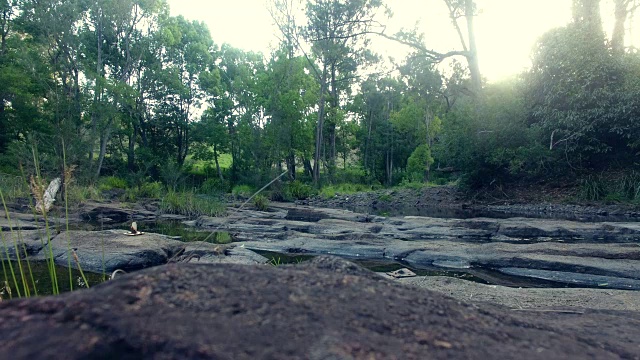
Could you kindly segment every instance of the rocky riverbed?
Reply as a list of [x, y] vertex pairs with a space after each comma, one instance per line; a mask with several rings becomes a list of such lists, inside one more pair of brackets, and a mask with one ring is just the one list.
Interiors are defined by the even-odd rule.
[[[13, 207], [8, 217], [0, 213], [0, 224], [5, 240], [0, 252], [16, 259], [14, 243], [36, 261], [52, 253], [56, 263], [66, 266], [74, 252], [84, 270], [110, 273], [118, 269], [133, 272], [90, 290], [55, 297], [0, 303], [0, 336], [7, 340], [0, 344], [0, 358], [56, 357], [63, 350], [68, 358], [167, 356], [174, 358], [212, 357], [253, 358], [300, 358], [315, 354], [312, 358], [390, 358], [399, 353], [408, 358], [510, 358], [559, 358], [640, 358], [638, 338], [640, 299], [640, 222], [607, 218], [589, 222], [570, 220], [511, 216], [487, 217], [382, 216], [367, 212], [288, 203], [272, 203], [268, 212], [230, 208], [226, 216], [190, 218], [158, 214], [153, 205], [124, 206], [116, 203], [88, 203], [72, 215], [69, 232], [61, 219], [49, 218], [50, 227]], [[135, 219], [143, 232], [159, 220], [179, 221], [185, 229], [225, 234], [232, 243], [220, 244], [182, 239], [149, 231], [133, 236], [126, 228]], [[446, 276], [410, 276], [389, 280], [342, 260], [324, 257], [332, 254], [355, 261], [409, 267], [418, 273], [469, 274], [483, 283]], [[262, 251], [317, 257], [306, 264], [270, 266]], [[89, 221], [96, 230], [81, 229]]]
[[390, 215], [390, 216], [413, 215], [443, 218], [459, 218], [488, 217], [499, 218], [522, 217], [571, 220], [595, 222], [610, 221], [640, 221], [640, 207], [631, 205], [579, 203], [572, 199], [572, 195], [561, 189], [540, 187], [523, 187], [523, 189], [513, 188], [507, 192], [495, 191], [491, 193], [473, 194], [463, 192], [454, 186], [437, 186], [417, 189], [404, 188], [388, 189], [350, 194], [337, 194], [330, 198], [319, 197], [298, 201], [298, 204], [349, 210], [365, 213]]
[[[69, 248], [74, 249], [84, 270], [110, 273], [118, 269], [132, 271], [173, 262], [258, 264], [268, 263], [268, 259], [256, 253], [262, 251], [298, 255], [336, 255], [349, 259], [395, 263], [415, 269], [466, 272], [479, 277], [489, 283], [520, 287], [528, 287], [537, 282], [559, 286], [585, 287], [610, 290], [640, 290], [640, 221], [603, 221], [587, 222], [571, 220], [518, 217], [493, 218], [489, 217], [445, 218], [422, 216], [383, 216], [340, 209], [288, 203], [272, 203], [268, 212], [231, 208], [225, 217], [202, 217], [191, 220], [178, 216], [158, 215], [153, 206], [123, 206], [116, 203], [88, 203], [72, 216], [72, 225], [88, 221], [114, 226], [123, 221], [137, 220], [141, 228], [159, 218], [183, 222], [182, 226], [200, 231], [226, 233], [233, 242], [229, 244], [216, 244], [201, 242], [185, 242], [178, 238], [149, 232], [138, 236], [127, 234], [126, 225], [113, 229], [97, 231], [77, 230], [67, 231], [59, 226], [46, 233], [43, 222], [18, 212], [11, 212], [11, 224], [3, 215], [0, 220], [7, 242], [9, 255], [15, 258], [14, 239], [24, 244], [29, 255], [37, 261], [52, 253], [57, 264], [68, 265]], [[430, 205], [453, 195], [447, 187], [437, 189], [442, 196], [431, 196]], [[459, 205], [454, 200], [439, 207]]]

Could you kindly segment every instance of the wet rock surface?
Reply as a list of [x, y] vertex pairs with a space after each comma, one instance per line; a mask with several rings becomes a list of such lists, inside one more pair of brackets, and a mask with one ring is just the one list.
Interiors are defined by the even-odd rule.
[[463, 303], [436, 293], [402, 285], [375, 275], [339, 259], [319, 258], [310, 263], [276, 268], [220, 264], [216, 265], [175, 264], [158, 267], [127, 275], [91, 289], [57, 296], [5, 302], [0, 303], [0, 359], [53, 359], [62, 356], [67, 359], [119, 358], [124, 359], [153, 358], [191, 359], [196, 358], [260, 359], [368, 359], [372, 358], [435, 359], [532, 359], [639, 358], [640, 318], [637, 312], [589, 310], [578, 312], [544, 312], [526, 313], [488, 305]]
[[[128, 272], [165, 264], [169, 262], [184, 262], [258, 264], [267, 263], [268, 259], [235, 244], [219, 245], [201, 242], [182, 242], [161, 234], [147, 233], [136, 236], [129, 236], [127, 231], [119, 230], [89, 231], [72, 230], [48, 234], [51, 241], [47, 243], [47, 235], [44, 229], [9, 233], [6, 236], [7, 251], [11, 259], [17, 259], [15, 249], [17, 245], [21, 258], [25, 259], [23, 245], [31, 261], [41, 261], [53, 257], [55, 263], [62, 266], [68, 266], [70, 255], [72, 267], [77, 267], [77, 262], [73, 256], [74, 252], [83, 270], [98, 273], [110, 273], [118, 269]], [[4, 245], [0, 244], [0, 251], [5, 254]]]
[[[524, 218], [494, 219], [486, 218], [460, 219], [442, 219], [416, 216], [386, 217], [355, 213], [347, 210], [321, 208], [288, 204], [272, 204], [273, 212], [243, 210], [232, 212], [225, 218], [199, 218], [195, 225], [205, 229], [229, 231], [237, 241], [241, 241], [248, 249], [295, 254], [325, 254], [357, 259], [397, 261], [415, 268], [469, 269], [481, 268], [526, 278], [547, 280], [568, 285], [640, 290], [640, 223], [628, 222], [611, 222], [587, 223], [574, 221]], [[292, 212], [296, 215], [290, 220]]]

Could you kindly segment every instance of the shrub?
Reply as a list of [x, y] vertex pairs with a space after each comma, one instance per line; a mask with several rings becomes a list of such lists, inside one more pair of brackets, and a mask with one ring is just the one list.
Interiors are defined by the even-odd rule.
[[322, 188], [320, 192], [320, 196], [326, 199], [331, 198], [339, 194], [351, 194], [359, 192], [367, 192], [375, 190], [379, 188], [377, 185], [354, 184], [352, 183], [342, 183], [344, 184], [333, 185], [327, 186]]
[[636, 201], [640, 200], [640, 173], [633, 171], [631, 173], [623, 175], [622, 177], [618, 182], [617, 193], [624, 199], [632, 201]]
[[127, 188], [123, 196], [122, 200], [127, 201], [134, 202], [141, 198], [150, 198], [157, 199], [161, 197], [163, 192], [163, 188], [161, 182], [144, 182], [139, 187]]
[[127, 189], [128, 187], [127, 181], [123, 179], [118, 177], [112, 176], [104, 178], [100, 181], [100, 182], [98, 187], [100, 191], [106, 191], [114, 189]]
[[425, 180], [425, 174], [430, 168], [434, 161], [433, 157], [431, 155], [431, 150], [427, 144], [424, 144], [417, 147], [413, 152], [408, 159], [407, 164], [407, 171], [410, 181], [415, 182], [419, 182]]
[[604, 199], [607, 194], [607, 187], [606, 180], [601, 176], [596, 176], [590, 175], [585, 178], [580, 180], [578, 190], [578, 198], [582, 200], [592, 201], [596, 201]]
[[289, 183], [285, 186], [284, 193], [286, 198], [300, 200], [306, 199], [312, 196], [316, 193], [313, 187], [298, 180], [296, 180]]
[[200, 188], [200, 191], [205, 194], [212, 194], [225, 193], [229, 191], [230, 185], [228, 181], [220, 179], [216, 177], [214, 178], [209, 178], [203, 182]]
[[264, 195], [258, 194], [260, 195], [256, 195], [253, 199], [253, 203], [256, 209], [260, 211], [267, 211], [269, 206], [269, 200]]
[[237, 185], [235, 186], [234, 186], [231, 192], [234, 197], [237, 198], [249, 198], [255, 191], [251, 186], [247, 185]]
[[0, 189], [2, 189], [5, 200], [9, 201], [21, 197], [26, 197], [30, 196], [30, 192], [29, 188], [26, 183], [22, 177], [4, 174], [0, 174]]
[[138, 196], [144, 198], [160, 198], [163, 192], [163, 188], [161, 183], [156, 181], [157, 182], [150, 182], [144, 183], [139, 187]]
[[181, 192], [169, 191], [162, 199], [160, 205], [161, 212], [191, 216], [198, 216], [202, 215], [211, 216], [221, 216], [224, 212], [224, 206], [219, 202], [215, 200], [199, 196], [191, 192]]
[[102, 198], [101, 190], [91, 185], [87, 186], [83, 186], [72, 184], [67, 187], [67, 199], [70, 204], [80, 203], [84, 202], [88, 200], [101, 200]]

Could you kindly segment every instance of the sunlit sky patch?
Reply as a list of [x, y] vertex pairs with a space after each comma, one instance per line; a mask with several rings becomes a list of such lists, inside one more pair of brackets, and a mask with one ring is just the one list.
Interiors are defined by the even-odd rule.
[[[531, 62], [530, 57], [532, 48], [538, 38], [548, 30], [569, 23], [571, 16], [571, 0], [476, 0], [481, 13], [476, 19], [476, 33], [481, 70], [484, 76], [490, 81], [500, 80], [516, 74], [527, 68]], [[226, 43], [245, 50], [260, 51], [268, 55], [271, 48], [277, 45], [276, 30], [267, 8], [267, 0], [168, 0], [172, 15], [182, 15], [186, 18], [205, 22], [210, 30], [214, 41], [218, 44]], [[460, 49], [459, 41], [448, 17], [442, 0], [395, 0], [387, 2], [394, 15], [388, 22], [387, 33], [393, 33], [402, 28], [412, 28], [419, 21], [418, 28], [425, 33], [428, 45], [439, 51]], [[408, 48], [383, 40], [376, 40], [372, 46], [379, 53], [401, 60], [407, 52]], [[609, 14], [613, 9], [608, 0], [603, 0], [603, 15], [606, 30], [612, 27]], [[628, 35], [628, 41], [633, 42], [634, 38]]]

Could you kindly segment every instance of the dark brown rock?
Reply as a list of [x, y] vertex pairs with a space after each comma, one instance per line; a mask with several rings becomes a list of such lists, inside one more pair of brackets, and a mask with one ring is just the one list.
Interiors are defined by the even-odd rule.
[[170, 264], [127, 275], [92, 289], [58, 296], [0, 303], [0, 359], [135, 359], [146, 358], [169, 359], [181, 358], [250, 359], [473, 359], [537, 359], [640, 358], [640, 316], [634, 312], [591, 311], [525, 313], [487, 305], [468, 305], [435, 293], [401, 285], [367, 272], [341, 260], [322, 257], [308, 264], [278, 267], [262, 266]]

